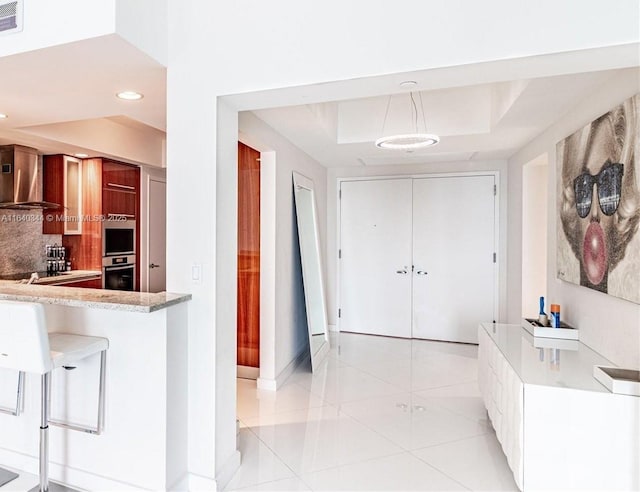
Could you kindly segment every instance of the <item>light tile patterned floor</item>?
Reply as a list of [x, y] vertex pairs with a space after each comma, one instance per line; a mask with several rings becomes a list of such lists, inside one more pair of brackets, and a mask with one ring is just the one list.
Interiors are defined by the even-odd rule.
[[258, 391], [254, 381], [238, 380], [238, 409], [242, 465], [225, 490], [267, 491], [311, 490], [315, 491], [502, 490], [518, 490], [488, 419], [477, 386], [477, 347], [467, 345], [351, 334], [334, 334], [328, 361], [313, 375], [308, 367], [300, 367], [277, 392]]

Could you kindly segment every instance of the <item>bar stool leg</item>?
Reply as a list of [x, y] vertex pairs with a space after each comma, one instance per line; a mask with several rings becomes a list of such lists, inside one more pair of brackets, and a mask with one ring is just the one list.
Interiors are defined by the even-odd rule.
[[39, 464], [39, 485], [31, 489], [29, 492], [78, 492], [76, 490], [59, 484], [49, 482], [49, 411], [51, 373], [43, 374], [41, 380], [41, 412], [40, 435]]

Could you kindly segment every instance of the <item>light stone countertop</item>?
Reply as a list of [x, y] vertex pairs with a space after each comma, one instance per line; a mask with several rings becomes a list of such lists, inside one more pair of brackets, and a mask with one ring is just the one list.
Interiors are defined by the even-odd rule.
[[0, 300], [7, 300], [33, 302], [66, 306], [92, 308], [132, 312], [149, 313], [191, 300], [191, 294], [159, 293], [148, 293], [56, 286], [18, 284], [14, 281], [0, 281]]

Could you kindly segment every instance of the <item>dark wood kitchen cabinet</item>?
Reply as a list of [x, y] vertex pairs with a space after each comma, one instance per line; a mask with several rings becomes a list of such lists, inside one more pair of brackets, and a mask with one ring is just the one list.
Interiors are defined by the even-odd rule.
[[134, 220], [138, 218], [139, 212], [139, 195], [140, 169], [135, 166], [103, 160], [102, 167], [102, 177], [103, 189], [102, 196], [103, 214], [108, 217], [110, 215], [124, 216], [128, 219]]
[[[67, 248], [67, 256], [74, 270], [102, 270], [103, 264], [103, 218], [114, 215], [135, 221], [135, 287], [139, 291], [140, 271], [139, 257], [140, 245], [140, 229], [138, 220], [140, 211], [140, 167], [116, 162], [101, 157], [81, 160], [79, 184], [79, 212], [72, 212], [83, 216], [79, 233], [66, 228], [63, 220], [57, 221], [56, 216], [62, 217], [70, 214], [69, 208], [63, 208], [46, 210], [43, 225], [43, 234], [62, 234], [62, 245]], [[44, 198], [48, 201], [63, 204], [68, 185], [69, 172], [65, 173], [65, 162], [69, 161], [80, 162], [77, 158], [61, 155], [44, 156]], [[77, 287], [101, 287], [101, 280], [92, 280], [66, 285]], [[52, 216], [53, 220], [47, 220], [46, 215]]]
[[85, 212], [83, 205], [82, 188], [83, 190], [82, 160], [63, 155], [53, 155], [43, 157], [43, 174], [44, 184], [43, 197], [45, 201], [61, 204], [59, 208], [44, 210], [43, 234], [81, 235], [83, 223], [82, 217]]

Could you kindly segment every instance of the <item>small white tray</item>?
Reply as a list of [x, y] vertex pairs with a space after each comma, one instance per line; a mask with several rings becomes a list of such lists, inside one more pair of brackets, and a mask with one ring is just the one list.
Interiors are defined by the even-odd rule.
[[594, 377], [602, 384], [613, 393], [640, 397], [640, 371], [604, 366], [594, 366]]
[[561, 322], [561, 328], [556, 328], [540, 326], [537, 320], [524, 318], [522, 321], [522, 327], [524, 328], [535, 337], [550, 338], [573, 340], [579, 340], [579, 330], [570, 326], [565, 323]]
[[535, 337], [528, 333], [522, 334], [528, 342], [535, 348], [543, 348], [558, 349], [568, 351], [578, 351], [580, 348], [580, 342], [577, 340], [553, 338]]

